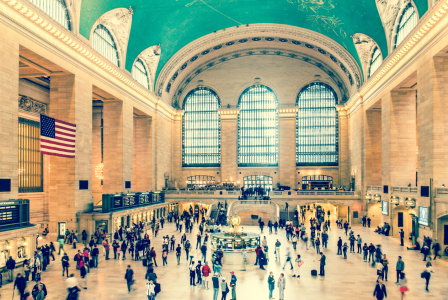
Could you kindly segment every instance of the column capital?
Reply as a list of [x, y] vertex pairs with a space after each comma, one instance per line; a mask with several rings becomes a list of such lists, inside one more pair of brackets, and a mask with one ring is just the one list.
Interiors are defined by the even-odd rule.
[[299, 107], [297, 106], [292, 106], [288, 107], [277, 108], [278, 117], [281, 118], [295, 118], [299, 109]]
[[183, 119], [182, 118], [185, 112], [184, 110], [175, 110], [173, 113], [173, 117], [175, 121], [179, 121]]
[[222, 120], [223, 119], [237, 119], [239, 114], [240, 110], [239, 108], [222, 108], [217, 110]]

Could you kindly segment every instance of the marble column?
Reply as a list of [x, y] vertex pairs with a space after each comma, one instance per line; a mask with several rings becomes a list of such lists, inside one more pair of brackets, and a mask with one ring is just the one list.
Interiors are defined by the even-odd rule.
[[178, 110], [174, 116], [173, 127], [173, 144], [172, 149], [173, 153], [172, 158], [172, 175], [170, 180], [174, 180], [180, 185], [186, 187], [185, 183], [182, 182], [182, 125], [183, 115], [184, 111]]
[[[49, 213], [49, 237], [53, 239], [57, 237], [58, 222], [66, 222], [67, 229], [76, 231], [77, 225], [76, 213], [86, 211], [92, 208], [92, 99], [92, 87], [91, 82], [87, 79], [77, 75], [67, 75], [65, 76], [57, 76], [51, 77], [50, 84], [50, 102], [48, 112], [48, 116], [70, 123], [76, 124], [76, 150], [75, 158], [69, 158], [54, 156], [47, 156], [50, 168], [49, 175], [49, 189], [48, 193]], [[89, 185], [87, 190], [79, 190], [79, 180], [87, 180]]]
[[[118, 100], [116, 101], [105, 101], [103, 104], [103, 171], [104, 176], [103, 183], [103, 192], [107, 194], [133, 191], [132, 183], [133, 179], [133, 107], [131, 103]], [[125, 181], [131, 181], [131, 189], [125, 189]]]
[[297, 112], [299, 108], [294, 106], [295, 107], [285, 107], [277, 110], [278, 115], [279, 137], [279, 157], [278, 161], [279, 179], [281, 185], [288, 186], [292, 189], [296, 188], [296, 124]]
[[223, 108], [218, 110], [221, 120], [221, 174], [222, 182], [226, 181], [237, 181], [238, 173], [238, 117], [240, 109], [236, 108]]
[[334, 185], [343, 186], [349, 187], [350, 183], [350, 170], [349, 147], [349, 138], [348, 119], [348, 115], [344, 105], [337, 105], [338, 114], [338, 118], [339, 128], [338, 127], [339, 135], [339, 178], [338, 182], [333, 182]]

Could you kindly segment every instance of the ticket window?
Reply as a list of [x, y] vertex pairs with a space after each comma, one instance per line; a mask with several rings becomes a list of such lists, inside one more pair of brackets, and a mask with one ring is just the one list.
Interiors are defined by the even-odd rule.
[[[4, 250], [0, 251], [0, 267], [4, 267], [6, 266], [6, 262], [9, 258], [9, 250]], [[0, 249], [3, 249], [1, 245], [0, 244]]]
[[18, 252], [17, 255], [17, 259], [20, 260], [26, 258], [26, 251], [24, 246], [19, 246], [17, 252]]

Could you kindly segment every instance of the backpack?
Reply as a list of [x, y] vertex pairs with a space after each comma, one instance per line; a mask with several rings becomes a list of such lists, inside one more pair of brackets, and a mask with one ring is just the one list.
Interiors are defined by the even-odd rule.
[[226, 293], [229, 293], [229, 288], [227, 283], [226, 286]]

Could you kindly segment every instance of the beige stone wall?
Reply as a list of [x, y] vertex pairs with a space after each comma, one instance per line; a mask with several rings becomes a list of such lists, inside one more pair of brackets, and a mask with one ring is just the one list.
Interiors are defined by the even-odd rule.
[[221, 181], [237, 181], [238, 175], [238, 122], [237, 118], [229, 119], [225, 119], [221, 118]]
[[134, 170], [133, 177], [134, 185], [133, 190], [137, 192], [149, 191], [153, 190], [153, 175], [152, 138], [152, 118], [145, 116], [140, 116], [138, 117], [134, 117], [134, 142], [133, 153], [134, 151], [133, 162]]
[[349, 121], [348, 116], [346, 110], [339, 110], [338, 114], [339, 118], [339, 172], [337, 181], [334, 179], [333, 183], [336, 185], [349, 187], [350, 183], [350, 166], [349, 143]]
[[175, 118], [173, 122], [172, 145], [172, 149], [173, 153], [172, 158], [172, 177], [169, 179], [177, 181], [179, 185], [182, 183], [183, 174], [182, 173], [182, 116], [178, 114]]
[[371, 109], [366, 111], [365, 140], [365, 166], [366, 170], [365, 177], [365, 182], [367, 186], [382, 186], [382, 142], [381, 119], [381, 108], [376, 109]]
[[2, 34], [0, 38], [0, 116], [1, 120], [0, 127], [1, 148], [0, 163], [0, 178], [11, 179], [11, 193], [6, 192], [0, 193], [0, 200], [18, 199], [18, 102], [19, 84], [18, 80], [19, 72], [19, 44], [15, 41]]
[[94, 203], [95, 205], [101, 201], [103, 192], [103, 186], [101, 183], [101, 179], [95, 175], [95, 168], [102, 162], [101, 145], [101, 131], [102, 107], [94, 107], [92, 114], [92, 191], [94, 199]]
[[[76, 230], [76, 213], [88, 210], [92, 205], [92, 159], [92, 106], [91, 102], [92, 88], [88, 79], [73, 75], [67, 76], [56, 76], [51, 78], [50, 91], [50, 102], [48, 112], [48, 116], [64, 121], [76, 124], [76, 158], [69, 158], [53, 156], [46, 157], [50, 164], [49, 179], [49, 190], [48, 194], [49, 210], [49, 228], [51, 233], [56, 233], [58, 222], [66, 222], [69, 229]], [[79, 190], [79, 180], [89, 180], [89, 190]]]
[[279, 129], [279, 156], [278, 161], [279, 179], [279, 183], [283, 186], [289, 186], [292, 188], [296, 187], [295, 173], [296, 169], [296, 117], [279, 117], [278, 123]]
[[125, 189], [125, 181], [133, 181], [133, 108], [131, 104], [121, 101], [105, 101], [103, 104], [103, 145], [103, 158], [104, 170], [103, 193], [114, 193], [133, 190], [132, 185], [130, 189]]
[[173, 122], [162, 114], [157, 114], [155, 118], [156, 122], [156, 131], [155, 154], [156, 155], [155, 170], [156, 176], [155, 189], [160, 190], [165, 187], [164, 173], [168, 173], [171, 179], [173, 175], [172, 170], [172, 129]]
[[363, 171], [363, 147], [364, 131], [363, 127], [364, 121], [364, 117], [363, 106], [359, 110], [349, 115], [349, 153], [351, 170], [350, 171], [351, 176], [355, 176], [355, 189], [360, 191], [364, 184]]

